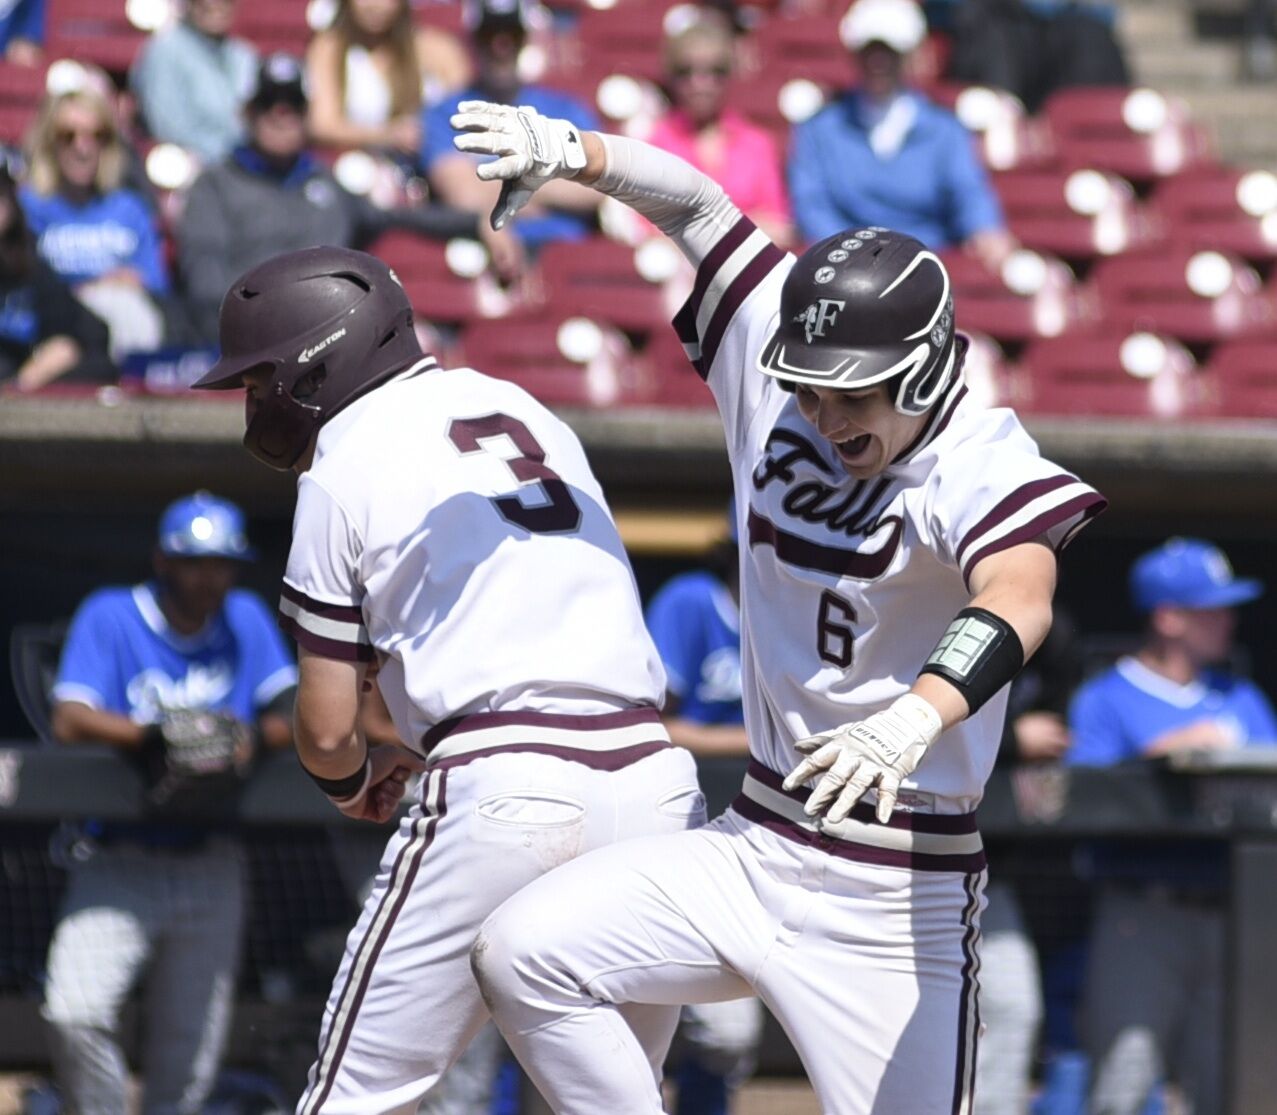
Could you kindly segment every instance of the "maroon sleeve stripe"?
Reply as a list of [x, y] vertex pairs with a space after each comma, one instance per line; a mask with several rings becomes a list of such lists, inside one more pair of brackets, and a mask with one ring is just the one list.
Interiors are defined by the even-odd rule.
[[746, 299], [778, 264], [784, 261], [786, 255], [777, 246], [769, 242], [732, 282], [717, 304], [701, 344], [701, 360], [706, 376], [713, 363], [720, 342], [734, 316]]
[[1004, 498], [976, 524], [967, 532], [957, 550], [956, 557], [959, 565], [968, 565], [963, 556], [968, 547], [995, 526], [1020, 511], [1034, 500], [1057, 489], [1078, 483], [1078, 479], [1066, 473], [1057, 476], [1033, 481], [1022, 486]]
[[295, 604], [308, 613], [323, 619], [363, 624], [363, 615], [361, 606], [356, 604], [349, 605], [326, 603], [308, 596], [284, 582], [281, 587], [281, 596]]
[[725, 233], [708, 253], [697, 270], [693, 288], [688, 300], [694, 322], [709, 286], [718, 271], [732, 255], [757, 228], [749, 218], [742, 215], [738, 221]]
[[374, 658], [374, 650], [370, 643], [353, 643], [326, 638], [308, 630], [293, 618], [281, 614], [278, 618], [280, 628], [294, 639], [297, 645], [319, 656], [345, 662], [371, 662]]
[[1057, 548], [1057, 552], [1073, 537], [1083, 524], [1105, 508], [1107, 501], [1097, 493], [1092, 492], [1080, 495], [1063, 504], [1049, 509], [1017, 529], [993, 541], [971, 554], [962, 565], [964, 579], [968, 579], [970, 572], [984, 558], [1023, 543], [1031, 541], [1053, 528], [1080, 514], [1084, 517]]
[[[696, 317], [690, 297], [682, 306], [673, 319], [673, 326], [680, 341], [684, 346], [689, 346], [699, 350], [699, 339], [696, 333]], [[692, 366], [703, 381], [707, 375], [707, 369], [702, 359], [693, 359], [689, 357]]]

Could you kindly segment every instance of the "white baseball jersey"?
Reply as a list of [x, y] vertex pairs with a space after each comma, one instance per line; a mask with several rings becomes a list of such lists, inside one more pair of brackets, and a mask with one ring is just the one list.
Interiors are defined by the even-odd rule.
[[[303, 647], [330, 658], [380, 662], [379, 684], [401, 738], [436, 760], [447, 753], [450, 724], [481, 712], [484, 733], [469, 732], [468, 748], [499, 746], [519, 713], [559, 715], [565, 746], [598, 733], [575, 734], [571, 716], [633, 715], [595, 747], [611, 748], [649, 741], [666, 680], [644, 625], [636, 585], [608, 506], [577, 438], [566, 425], [519, 387], [468, 369], [443, 369], [428, 357], [397, 378], [366, 394], [329, 421], [320, 432], [314, 464], [301, 478], [281, 606], [282, 623]], [[647, 707], [642, 724], [633, 710]]]
[[[953, 617], [972, 597], [966, 580], [979, 560], [1017, 544], [1044, 536], [1058, 552], [1106, 503], [1093, 489], [1042, 456], [1011, 410], [977, 408], [959, 378], [935, 406], [919, 436], [879, 475], [863, 482], [849, 475], [829, 443], [800, 415], [794, 395], [754, 365], [775, 324], [782, 284], [793, 263], [743, 216], [709, 252], [699, 270], [693, 293], [675, 323], [686, 350], [716, 398], [723, 419], [735, 485], [741, 554], [742, 666], [746, 720], [753, 757], [772, 772], [785, 774], [799, 762], [792, 742], [881, 710], [908, 690]], [[974, 715], [941, 735], [898, 798], [903, 810], [963, 814], [975, 809], [998, 750], [1006, 703], [1005, 689]]]

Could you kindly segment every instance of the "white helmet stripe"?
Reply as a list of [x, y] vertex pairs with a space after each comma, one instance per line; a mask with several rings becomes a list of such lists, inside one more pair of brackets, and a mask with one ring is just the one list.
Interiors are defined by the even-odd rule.
[[936, 323], [948, 302], [950, 287], [948, 272], [938, 257], [933, 252], [923, 251], [918, 253], [908, 265], [892, 283], [879, 295], [879, 299], [884, 298], [902, 282], [923, 262], [929, 260], [935, 264], [939, 270], [943, 281], [943, 286], [937, 306], [929, 322], [921, 329], [905, 338], [907, 340], [912, 340], [929, 333]]

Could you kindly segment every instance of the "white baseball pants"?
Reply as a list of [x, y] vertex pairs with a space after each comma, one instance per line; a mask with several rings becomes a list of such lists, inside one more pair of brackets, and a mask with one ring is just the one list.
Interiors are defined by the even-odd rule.
[[667, 1004], [728, 999], [756, 991], [793, 1040], [824, 1110], [833, 1115], [963, 1115], [970, 1111], [978, 1026], [976, 944], [985, 877], [983, 854], [972, 818], [896, 814], [887, 827], [864, 820], [867, 808], [839, 828], [846, 836], [820, 836], [801, 815], [802, 793], [783, 800], [777, 776], [752, 763], [745, 794], [719, 819], [697, 831], [622, 843], [582, 857], [518, 893], [487, 921], [473, 950], [477, 975], [497, 1024], [542, 1094], [559, 1115], [655, 1115], [663, 1109], [646, 1053], [624, 1023], [624, 1004]]
[[[480, 924], [497, 905], [530, 882], [585, 852], [631, 836], [676, 832], [704, 823], [704, 804], [690, 753], [667, 746], [625, 766], [600, 756], [604, 768], [543, 753], [507, 751], [430, 768], [421, 781], [420, 800], [388, 843], [373, 890], [349, 939], [324, 1015], [319, 1052], [297, 1115], [361, 1115], [415, 1111], [417, 1099], [435, 1083], [489, 1017], [470, 969], [469, 954]], [[636, 1007], [626, 1015], [634, 1029], [630, 1036], [646, 1061], [649, 1088], [654, 1086], [679, 1014], [676, 1008]]]
[[183, 853], [125, 843], [100, 849], [72, 869], [61, 915], [51, 942], [43, 1015], [48, 1023], [56, 1078], [71, 1108], [80, 1115], [124, 1115], [128, 1107], [128, 1069], [118, 1035], [119, 1013], [145, 973], [145, 1039], [142, 1051], [143, 1115], [192, 1115], [201, 1110], [213, 1086], [229, 1028], [243, 927], [245, 872], [239, 843], [220, 837], [201, 850]]

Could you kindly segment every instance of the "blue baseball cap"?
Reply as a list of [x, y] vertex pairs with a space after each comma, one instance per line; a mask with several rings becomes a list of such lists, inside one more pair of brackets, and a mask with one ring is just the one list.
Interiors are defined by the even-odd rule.
[[160, 519], [158, 545], [163, 554], [174, 557], [221, 557], [239, 560], [252, 560], [258, 555], [248, 543], [243, 512], [234, 504], [202, 490], [174, 501], [164, 512]]
[[1133, 602], [1139, 610], [1148, 612], [1161, 605], [1195, 609], [1229, 607], [1253, 601], [1263, 594], [1264, 586], [1258, 579], [1237, 579], [1225, 554], [1211, 543], [1189, 538], [1172, 538], [1156, 549], [1140, 557], [1131, 568], [1130, 585]]

